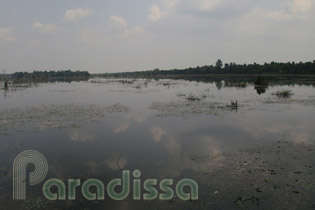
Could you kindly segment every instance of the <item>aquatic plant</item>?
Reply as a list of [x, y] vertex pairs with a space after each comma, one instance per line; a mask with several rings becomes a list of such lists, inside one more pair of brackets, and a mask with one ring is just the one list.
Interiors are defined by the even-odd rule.
[[187, 99], [185, 100], [192, 101], [199, 101], [202, 99], [199, 97], [195, 96], [191, 94], [185, 98]]
[[185, 97], [187, 95], [183, 93], [178, 93], [177, 96], [180, 97]]
[[136, 85], [132, 87], [136, 89], [141, 89], [141, 85], [139, 84]]
[[162, 117], [161, 116], [165, 117], [170, 116], [185, 116], [190, 114], [197, 115], [214, 115], [218, 114], [218, 105], [220, 104], [213, 102], [207, 102], [203, 100], [201, 101], [183, 101], [179, 100], [177, 101], [171, 101], [167, 103], [157, 102], [153, 102], [149, 109], [153, 110], [158, 111], [158, 116]]
[[51, 128], [79, 127], [86, 124], [100, 121], [107, 117], [108, 114], [119, 113], [127, 113], [129, 110], [129, 108], [121, 104], [117, 103], [109, 106], [101, 106], [90, 104], [85, 105], [83, 104], [79, 105], [75, 104], [60, 104], [45, 106], [43, 105], [39, 107], [29, 107], [22, 109], [18, 108], [10, 109], [4, 109], [0, 110], [0, 135], [7, 135], [8, 130], [22, 132], [26, 129], [30, 128], [35, 131], [40, 131]]
[[279, 98], [289, 98], [293, 95], [292, 91], [288, 90], [280, 90], [282, 91], [278, 91], [272, 94], [273, 95], [274, 95]]
[[238, 107], [238, 101], [237, 100], [235, 101], [231, 101], [231, 104], [229, 105], [227, 105], [233, 109], [237, 109]]

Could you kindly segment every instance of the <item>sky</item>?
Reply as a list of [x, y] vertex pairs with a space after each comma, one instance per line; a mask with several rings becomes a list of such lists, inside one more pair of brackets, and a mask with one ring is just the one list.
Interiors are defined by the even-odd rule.
[[0, 71], [4, 70], [8, 73], [23, 71], [31, 72], [35, 70], [86, 70], [92, 73], [119, 72], [151, 70], [156, 68], [163, 69], [178, 69], [215, 64], [216, 60], [220, 59], [225, 63], [235, 62], [239, 63], [290, 62], [288, 61], [302, 62], [315, 60], [315, 0], [162, 0], [44, 0], [0, 0]]

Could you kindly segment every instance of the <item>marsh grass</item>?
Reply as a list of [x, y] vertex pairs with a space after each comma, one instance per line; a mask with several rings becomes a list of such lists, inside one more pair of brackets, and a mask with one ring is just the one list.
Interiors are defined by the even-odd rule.
[[177, 93], [177, 96], [180, 97], [185, 97], [187, 95], [183, 93]]
[[178, 94], [177, 96], [181, 97], [185, 97], [187, 101], [199, 101], [203, 100], [207, 98], [207, 95], [204, 93], [202, 93], [199, 95], [198, 96], [191, 93], [187, 95], [185, 94]]
[[186, 100], [191, 101], [200, 101], [201, 99], [202, 98], [191, 94], [187, 96], [186, 99]]

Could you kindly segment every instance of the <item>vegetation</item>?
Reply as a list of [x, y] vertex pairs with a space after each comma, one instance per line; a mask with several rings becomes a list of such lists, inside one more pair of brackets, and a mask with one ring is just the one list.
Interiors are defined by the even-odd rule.
[[198, 97], [191, 94], [185, 98], [187, 99], [185, 100], [192, 101], [199, 101], [202, 99]]
[[268, 84], [269, 85], [265, 77], [263, 76], [258, 76], [255, 81], [254, 83], [254, 87], [257, 92], [259, 95], [265, 93], [267, 88], [268, 88]]
[[258, 76], [254, 84], [256, 85], [254, 86], [268, 86], [268, 82], [266, 81], [265, 77], [261, 76]]
[[281, 90], [283, 91], [278, 91], [272, 94], [278, 97], [279, 98], [289, 98], [294, 94], [289, 90]]
[[90, 74], [86, 71], [76, 71], [66, 70], [63, 70], [59, 71], [33, 71], [32, 73], [24, 72], [17, 72], [12, 75], [12, 78], [15, 80], [40, 80], [59, 79], [61, 78], [66, 79], [86, 79], [90, 78]]
[[198, 66], [192, 69], [192, 67], [180, 70], [179, 69], [167, 70], [153, 69], [155, 70], [142, 71], [130, 72], [118, 73], [98, 74], [94, 76], [100, 76], [129, 77], [166, 77], [175, 76], [182, 75], [180, 76], [191, 75], [202, 75], [225, 74], [294, 74], [315, 75], [315, 61], [311, 62], [304, 62], [294, 63], [296, 62], [280, 63], [275, 62], [260, 64], [255, 63], [253, 64], [245, 64], [227, 63], [223, 64], [223, 63], [220, 59], [213, 65], [208, 65], [200, 67]]

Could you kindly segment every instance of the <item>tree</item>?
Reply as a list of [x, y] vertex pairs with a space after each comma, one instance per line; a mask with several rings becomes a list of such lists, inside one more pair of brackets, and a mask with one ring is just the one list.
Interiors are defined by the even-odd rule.
[[4, 86], [5, 90], [9, 89], [8, 88], [8, 81], [6, 77], [6, 70], [3, 70], [3, 74]]
[[215, 67], [221, 69], [223, 67], [223, 63], [219, 58], [216, 63]]

